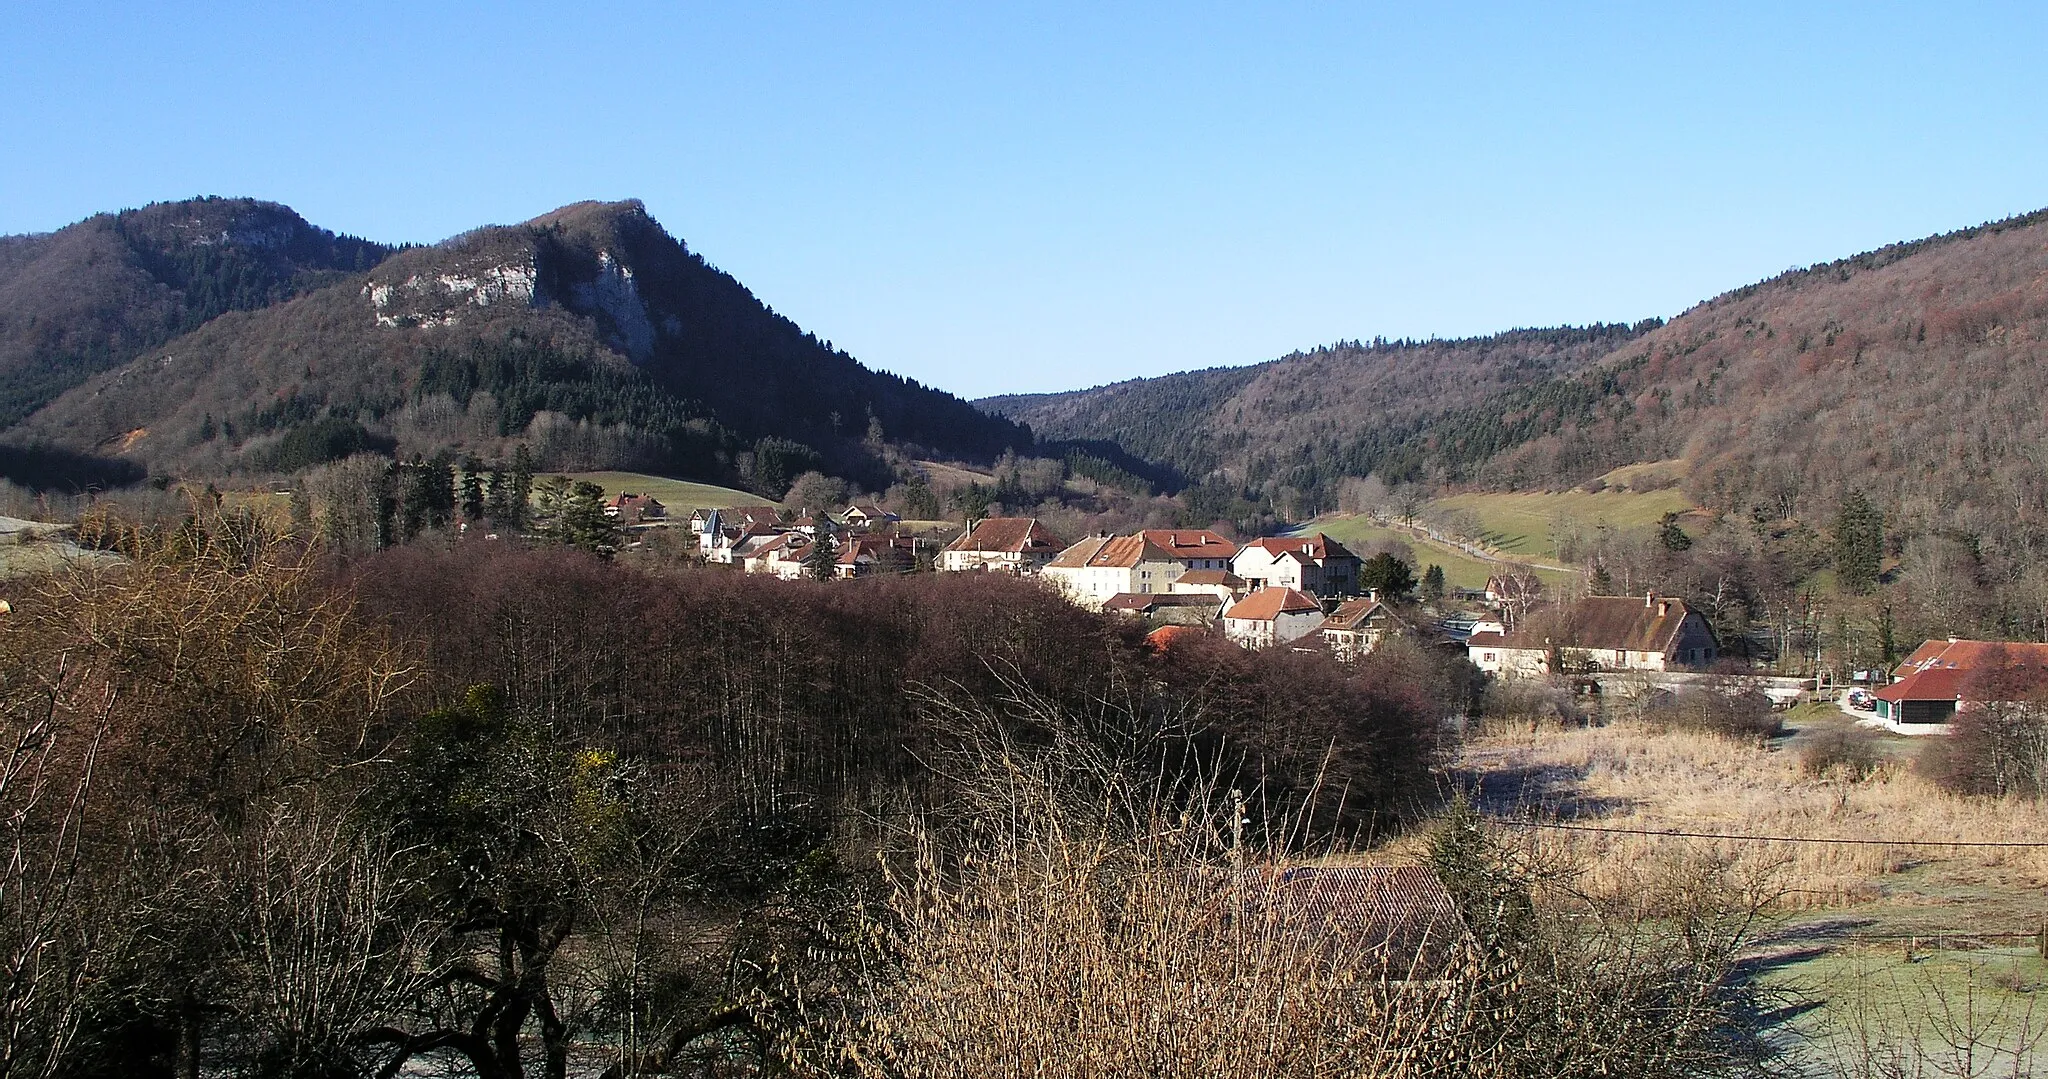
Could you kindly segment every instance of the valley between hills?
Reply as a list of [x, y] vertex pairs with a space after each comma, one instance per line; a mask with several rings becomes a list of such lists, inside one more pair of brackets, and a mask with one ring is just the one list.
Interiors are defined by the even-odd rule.
[[345, 1076], [984, 1075], [1036, 1060], [1059, 1074], [1638, 1076], [2029, 1074], [2048, 1066], [2035, 999], [2048, 980], [2048, 359], [2048, 211], [1792, 270], [1638, 324], [1519, 329], [1467, 340], [1344, 340], [1249, 365], [972, 402], [885, 370], [784, 317], [632, 202], [586, 203], [422, 246], [336, 235], [277, 203], [211, 197], [105, 213], [48, 234], [0, 238], [0, 735], [0, 961], [0, 1074]]

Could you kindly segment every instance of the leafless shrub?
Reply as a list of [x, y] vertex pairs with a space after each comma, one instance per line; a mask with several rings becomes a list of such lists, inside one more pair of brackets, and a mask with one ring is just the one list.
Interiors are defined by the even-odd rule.
[[1864, 728], [1853, 727], [1820, 732], [1800, 752], [1800, 767], [1805, 775], [1816, 778], [1836, 778], [1851, 782], [1861, 782], [1871, 777], [1885, 761], [1879, 736]]
[[1027, 745], [1004, 735], [1012, 702], [939, 702], [982, 734], [955, 764], [973, 764], [968, 822], [950, 830], [919, 829], [892, 872], [894, 918], [878, 929], [892, 962], [875, 970], [827, 1021], [790, 1037], [790, 1055], [806, 1073], [905, 1076], [1371, 1076], [1696, 1075], [1735, 1072], [1752, 1058], [1730, 1031], [1729, 964], [1743, 937], [1750, 908], [1731, 909], [1715, 872], [1678, 866], [1654, 903], [1656, 914], [1592, 904], [1572, 894], [1570, 867], [1539, 864], [1485, 838], [1469, 818], [1449, 825], [1436, 844], [1436, 869], [1459, 903], [1463, 924], [1441, 951], [1358, 948], [1323, 923], [1248, 916], [1226, 886], [1246, 867], [1282, 865], [1307, 836], [1276, 819], [1249, 835], [1226, 774], [1148, 784], [1123, 781], [1077, 738]]

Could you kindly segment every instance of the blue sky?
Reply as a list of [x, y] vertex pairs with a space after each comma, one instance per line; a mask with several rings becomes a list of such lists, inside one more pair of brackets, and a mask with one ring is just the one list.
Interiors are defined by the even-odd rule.
[[0, 26], [0, 233], [50, 230], [97, 211], [204, 193], [274, 198], [326, 227], [388, 241], [433, 241], [480, 224], [517, 222], [578, 199], [641, 197], [659, 220], [773, 306], [866, 361], [967, 395], [1064, 389], [1187, 368], [1255, 362], [1334, 339], [1474, 334], [1521, 326], [1660, 316], [1783, 269], [2048, 205], [2048, 4], [1208, 4], [102, 5], [12, 1]]

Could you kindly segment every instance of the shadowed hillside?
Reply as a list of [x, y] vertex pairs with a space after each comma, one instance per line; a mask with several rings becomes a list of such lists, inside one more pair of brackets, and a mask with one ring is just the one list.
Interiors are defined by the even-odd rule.
[[884, 443], [906, 444], [955, 457], [985, 459], [1030, 442], [1030, 433], [939, 391], [864, 366], [768, 309], [740, 284], [667, 235], [637, 202], [577, 204], [517, 226], [483, 228], [435, 246], [402, 251], [369, 271], [260, 309], [230, 312], [176, 338], [161, 334], [139, 356], [53, 402], [8, 435], [142, 461], [154, 468], [211, 474], [290, 470], [364, 449], [497, 456], [524, 441], [553, 469], [636, 467], [741, 482], [775, 493], [799, 472], [818, 467], [882, 487], [889, 477], [879, 455]]
[[1308, 491], [1318, 504], [1342, 476], [1415, 472], [1421, 467], [1419, 435], [1438, 416], [1485, 402], [1504, 392], [1581, 371], [1653, 324], [1640, 327], [1608, 326], [1514, 331], [1484, 338], [1449, 341], [1343, 342], [1246, 368], [1219, 368], [1120, 383], [1071, 393], [995, 397], [978, 402], [982, 407], [1028, 424], [1042, 436], [1110, 438], [1141, 458], [1171, 465], [1194, 479], [1222, 470], [1249, 488], [1277, 485]]
[[0, 238], [0, 430], [7, 427], [75, 385], [226, 312], [263, 307], [374, 266], [390, 253], [384, 246], [314, 228], [285, 206], [252, 200], [211, 198], [151, 205], [142, 209], [99, 215], [50, 234]]

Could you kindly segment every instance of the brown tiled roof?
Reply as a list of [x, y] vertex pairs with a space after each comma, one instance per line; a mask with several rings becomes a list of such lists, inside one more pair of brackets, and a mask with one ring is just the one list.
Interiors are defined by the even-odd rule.
[[1994, 667], [2048, 669], [2048, 644], [2028, 642], [2008, 642], [1956, 639], [1926, 641], [1895, 670], [1901, 677], [1916, 671], [1940, 669], [1977, 670]]
[[1168, 529], [1164, 530], [1146, 530], [1140, 533], [1147, 541], [1164, 550], [1176, 559], [1213, 558], [1230, 559], [1236, 554], [1239, 546], [1214, 531], [1203, 529]]
[[1259, 547], [1275, 558], [1288, 553], [1300, 555], [1315, 561], [1323, 561], [1333, 558], [1356, 558], [1351, 552], [1340, 543], [1321, 533], [1316, 533], [1308, 536], [1268, 537], [1254, 540], [1245, 545]]
[[946, 547], [947, 551], [1006, 553], [1036, 553], [1056, 550], [1061, 546], [1058, 540], [1033, 518], [1000, 518], [992, 517], [975, 522], [971, 529]]
[[1468, 637], [1466, 643], [1468, 647], [1496, 648], [1508, 646], [1506, 637], [1502, 634], [1491, 631], [1475, 633]]
[[1254, 592], [1228, 609], [1225, 617], [1243, 620], [1272, 620], [1283, 613], [1321, 612], [1321, 605], [1314, 597], [1293, 589], [1267, 588]]
[[1359, 629], [1377, 612], [1383, 610], [1383, 605], [1374, 599], [1354, 599], [1341, 602], [1318, 629], [1319, 631], [1332, 630], [1346, 631]]
[[1895, 703], [1907, 700], [1923, 701], [1927, 700], [1956, 701], [1963, 696], [1963, 685], [1969, 672], [1957, 669], [1931, 669], [1907, 675], [1904, 679], [1881, 688], [1872, 695], [1878, 698]]
[[[1505, 646], [1515, 648], [1544, 648], [1550, 644], [1565, 647], [1653, 652], [1666, 652], [1671, 648], [1690, 609], [1682, 600], [1651, 597], [1587, 597], [1563, 609], [1562, 623], [1530, 617], [1508, 635]], [[1547, 633], [1553, 639], [1547, 643], [1543, 638]]]
[[1174, 556], [1147, 542], [1142, 535], [1093, 537], [1081, 541], [1066, 549], [1049, 564], [1049, 568], [1131, 568], [1143, 561], [1174, 561]]

